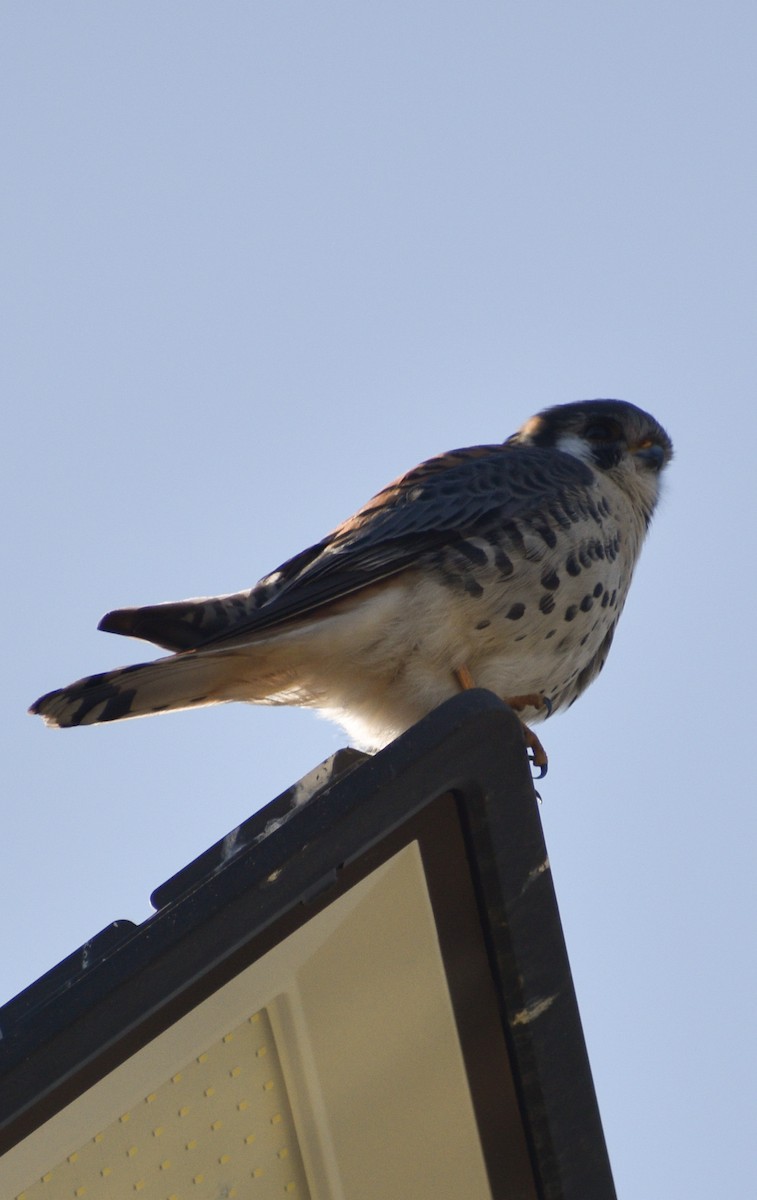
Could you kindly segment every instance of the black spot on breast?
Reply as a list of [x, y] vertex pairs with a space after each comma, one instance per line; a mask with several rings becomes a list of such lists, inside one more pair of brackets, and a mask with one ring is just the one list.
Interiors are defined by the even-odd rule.
[[539, 602], [539, 608], [542, 613], [547, 614], [553, 611], [555, 607], [555, 601], [554, 597], [550, 592], [546, 592], [541, 598]]
[[614, 624], [607, 632], [597, 653], [592, 659], [578, 674], [576, 684], [578, 695], [582, 692], [600, 672], [604, 666], [614, 637]]
[[602, 597], [601, 605], [604, 609], [608, 606], [610, 597], [609, 592], [605, 590]]
[[576, 682], [577, 694], [581, 694], [593, 679], [595, 674], [601, 669], [601, 664], [598, 665], [594, 660], [578, 673]]
[[543, 640], [547, 640], [551, 638], [555, 635], [556, 631], [554, 628], [550, 630], [545, 634], [545, 639]]
[[448, 559], [445, 554], [436, 554], [433, 559], [433, 564], [439, 572], [445, 586], [459, 588], [462, 584], [462, 578], [459, 573], [451, 569]]
[[614, 588], [610, 597], [610, 603], [609, 601], [611, 607], [615, 607], [617, 598], [617, 590]]
[[521, 531], [516, 521], [511, 520], [503, 522], [502, 528], [505, 536], [511, 547], [519, 553], [525, 553], [525, 542]]
[[472, 576], [469, 575], [464, 577], [464, 588], [467, 594], [475, 598], [480, 598], [483, 594], [484, 590], [480, 583]]
[[456, 545], [456, 551], [474, 565], [483, 566], [488, 563], [488, 556], [484, 550], [479, 546], [465, 540], [461, 540]]
[[563, 507], [556, 504], [551, 504], [547, 510], [549, 515], [555, 523], [565, 530], [570, 530], [572, 523], [570, 517], [568, 516]]
[[585, 595], [580, 603], [580, 609], [584, 612], [589, 612], [593, 606], [594, 601], [592, 595]]
[[525, 614], [525, 605], [522, 603], [517, 603], [512, 605], [506, 614], [506, 618], [512, 620], [518, 620]]
[[579, 557], [581, 564], [585, 569], [591, 566], [592, 558], [588, 546], [582, 545], [579, 550]]
[[552, 590], [556, 590], [559, 586], [560, 582], [558, 574], [553, 570], [543, 573], [540, 581], [543, 587]]
[[555, 548], [557, 544], [557, 538], [554, 532], [549, 526], [544, 525], [535, 526], [535, 531], [543, 540], [549, 548]]
[[475, 629], [480, 631], [486, 629], [491, 625], [491, 621], [487, 619], [476, 622]]
[[617, 534], [605, 544], [605, 550], [608, 561], [615, 561], [619, 552], [620, 544], [620, 538]]
[[577, 615], [578, 609], [576, 605], [571, 605], [566, 609], [564, 617], [565, 621], [572, 621], [575, 617]]
[[603, 586], [601, 582], [600, 582], [595, 585], [593, 592], [594, 598], [597, 598], [602, 594], [603, 590]]
[[574, 577], [580, 575], [581, 568], [576, 559], [575, 555], [571, 553], [566, 562], [566, 569], [569, 575], [574, 576]]
[[500, 574], [506, 578], [513, 574], [514, 568], [512, 561], [505, 552], [501, 548], [497, 547], [495, 551], [495, 565]]

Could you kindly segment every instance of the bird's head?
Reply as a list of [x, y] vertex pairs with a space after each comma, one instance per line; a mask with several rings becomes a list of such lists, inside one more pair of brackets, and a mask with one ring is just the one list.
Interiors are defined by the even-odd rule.
[[673, 456], [672, 442], [665, 430], [650, 414], [627, 402], [609, 399], [597, 399], [551, 407], [529, 419], [511, 441], [560, 451], [576, 457], [591, 467], [608, 475], [642, 508], [649, 520], [658, 498], [661, 472]]

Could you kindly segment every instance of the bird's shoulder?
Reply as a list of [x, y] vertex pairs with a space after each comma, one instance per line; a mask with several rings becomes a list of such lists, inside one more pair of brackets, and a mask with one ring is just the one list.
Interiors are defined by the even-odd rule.
[[100, 629], [145, 638], [173, 650], [196, 649], [273, 631], [279, 626], [324, 613], [336, 601], [421, 564], [427, 556], [474, 534], [493, 520], [507, 522], [540, 511], [555, 499], [591, 485], [594, 474], [584, 462], [560, 451], [520, 444], [512, 439], [504, 443], [479, 445], [452, 450], [428, 459], [390, 483], [326, 537], [285, 561], [248, 591], [229, 596], [113, 611], [100, 622]]
[[576, 457], [554, 449], [527, 445], [510, 440], [497, 444], [485, 444], [448, 451], [426, 460], [394, 480], [334, 530], [323, 543], [335, 546], [351, 542], [356, 545], [365, 538], [394, 537], [404, 533], [458, 529], [497, 509], [506, 517], [514, 517], [560, 492], [590, 486], [594, 477], [593, 469]]
[[320, 542], [288, 560], [257, 584], [253, 597], [261, 621], [323, 603], [415, 565], [423, 554], [473, 532], [494, 515], [506, 521], [531, 513], [555, 497], [590, 485], [595, 473], [582, 461], [559, 451], [507, 442], [455, 449], [428, 459], [394, 480]]

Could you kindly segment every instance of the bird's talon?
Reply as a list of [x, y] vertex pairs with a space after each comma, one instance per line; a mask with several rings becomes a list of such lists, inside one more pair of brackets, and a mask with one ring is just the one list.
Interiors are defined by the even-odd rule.
[[546, 776], [548, 767], [548, 758], [546, 753], [538, 738], [528, 726], [522, 723], [523, 734], [527, 749], [530, 753], [526, 753], [532, 767], [539, 769], [539, 774], [534, 777], [540, 780]]
[[547, 718], [551, 715], [553, 707], [551, 699], [543, 693], [529, 693], [505, 698], [505, 702], [518, 713], [527, 708], [533, 708], [537, 710], [545, 709]]
[[527, 753], [528, 761], [533, 768], [538, 768], [539, 773], [534, 775], [534, 779], [539, 780], [543, 779], [546, 775], [548, 770], [548, 762], [542, 748], [539, 745], [539, 748], [542, 752], [541, 756], [535, 747], [532, 753]]

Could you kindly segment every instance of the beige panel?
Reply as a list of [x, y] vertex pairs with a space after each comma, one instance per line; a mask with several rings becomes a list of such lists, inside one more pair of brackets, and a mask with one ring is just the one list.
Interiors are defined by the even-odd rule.
[[20, 1194], [16, 1200], [111, 1200], [126, 1196], [147, 1200], [179, 1200], [190, 1196], [243, 1200], [254, 1186], [265, 1195], [291, 1196], [293, 1200], [310, 1200], [278, 1055], [266, 1010], [261, 1010], [202, 1052], [115, 1121], [96, 1132]]
[[369, 900], [357, 906], [296, 973], [309, 1041], [322, 1091], [327, 1095], [329, 1124], [345, 1196], [369, 1200], [408, 1197], [436, 1200], [478, 1200], [491, 1197], [420, 858], [417, 852], [397, 855], [390, 872], [373, 878]]
[[402, 1195], [421, 1200], [491, 1200], [418, 848], [414, 843], [359, 883], [23, 1141], [0, 1161], [0, 1196], [28, 1195], [28, 1200], [142, 1200], [218, 1200], [235, 1196], [270, 1200], [290, 1194], [315, 1200], [395, 1200]]

